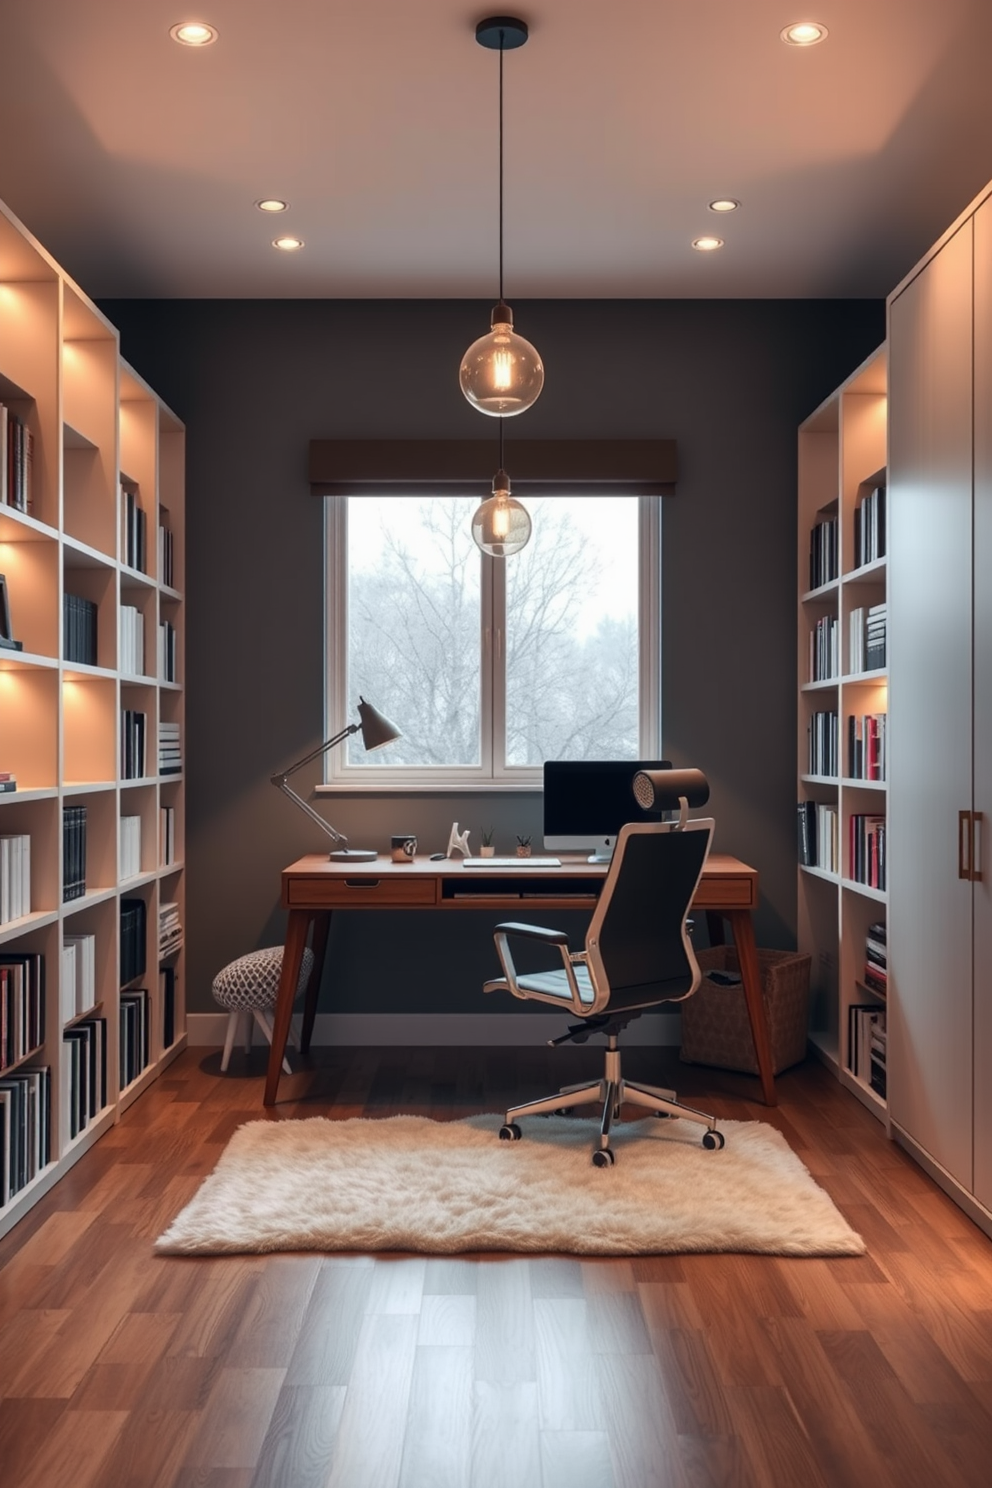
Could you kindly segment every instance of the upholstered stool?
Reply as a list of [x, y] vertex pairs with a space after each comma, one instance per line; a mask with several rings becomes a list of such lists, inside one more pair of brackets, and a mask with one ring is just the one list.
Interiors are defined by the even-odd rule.
[[[226, 1072], [239, 1025], [243, 1027], [245, 1053], [250, 1051], [254, 1023], [258, 1024], [271, 1046], [273, 1030], [270, 1014], [275, 1006], [282, 967], [283, 947], [277, 946], [251, 952], [238, 958], [223, 968], [214, 979], [212, 989], [215, 1000], [229, 1011], [221, 1071]], [[304, 948], [296, 995], [304, 991], [313, 966], [313, 954], [309, 948]], [[287, 1074], [292, 1072], [285, 1057], [282, 1066]]]

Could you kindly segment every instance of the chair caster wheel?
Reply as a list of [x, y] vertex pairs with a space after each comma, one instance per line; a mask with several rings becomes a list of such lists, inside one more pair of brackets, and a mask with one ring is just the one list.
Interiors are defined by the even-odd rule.
[[501, 1141], [520, 1141], [522, 1134], [520, 1127], [515, 1123], [508, 1123], [501, 1126], [499, 1133], [499, 1137]]
[[615, 1155], [611, 1148], [605, 1148], [594, 1151], [592, 1158], [593, 1165], [601, 1168], [610, 1167], [615, 1164]]
[[707, 1130], [704, 1134], [702, 1140], [702, 1145], [709, 1150], [722, 1150], [725, 1145], [725, 1138], [721, 1132], [713, 1130]]

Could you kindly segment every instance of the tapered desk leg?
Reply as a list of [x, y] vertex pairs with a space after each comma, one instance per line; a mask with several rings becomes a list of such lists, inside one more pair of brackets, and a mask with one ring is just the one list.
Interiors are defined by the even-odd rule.
[[312, 910], [289, 910], [281, 973], [273, 1021], [273, 1031], [263, 1105], [270, 1106], [276, 1102], [280, 1074], [290, 1027], [293, 1007]]
[[750, 910], [728, 909], [725, 913], [730, 923], [736, 949], [757, 1059], [764, 1101], [767, 1106], [776, 1106], [777, 1100], [774, 1083], [772, 1055], [762, 995], [760, 972]]
[[318, 999], [325, 961], [331, 917], [331, 912], [316, 912], [312, 914], [313, 924], [313, 934], [312, 938], [313, 964], [306, 990], [301, 1038], [301, 1052], [306, 1053], [310, 1047]]

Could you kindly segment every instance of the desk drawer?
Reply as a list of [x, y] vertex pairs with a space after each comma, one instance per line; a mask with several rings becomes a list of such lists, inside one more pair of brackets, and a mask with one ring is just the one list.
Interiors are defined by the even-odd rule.
[[431, 907], [436, 903], [437, 882], [435, 878], [410, 878], [405, 880], [397, 876], [356, 873], [347, 877], [296, 879], [288, 881], [285, 902], [289, 908]]
[[722, 910], [751, 908], [755, 907], [755, 879], [745, 877], [716, 877], [708, 878], [704, 875], [699, 884], [692, 902], [692, 908], [696, 910], [705, 910], [711, 908]]

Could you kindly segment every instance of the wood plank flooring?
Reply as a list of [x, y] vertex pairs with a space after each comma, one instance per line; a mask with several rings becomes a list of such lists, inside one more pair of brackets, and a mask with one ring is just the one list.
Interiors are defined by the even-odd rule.
[[[874, 1119], [823, 1070], [810, 1062], [779, 1078], [776, 1110], [752, 1103], [757, 1083], [743, 1077], [679, 1066], [673, 1051], [633, 1050], [624, 1054], [628, 1075], [676, 1085], [685, 1098], [726, 1118], [773, 1122], [869, 1244], [867, 1257], [829, 1261], [731, 1255], [579, 1260], [575, 1257], [292, 1255], [198, 1259], [154, 1257], [150, 1244], [210, 1171], [237, 1125], [260, 1118], [266, 1052], [236, 1056], [222, 1078], [216, 1051], [188, 1050], [0, 1245], [0, 1480], [5, 1488], [847, 1488], [985, 1488], [992, 1479], [992, 1244], [885, 1135]], [[317, 1050], [312, 1065], [286, 1081], [273, 1118], [419, 1113], [443, 1119], [501, 1108], [597, 1070], [601, 1052], [585, 1050]]]

